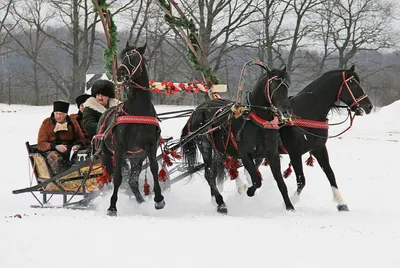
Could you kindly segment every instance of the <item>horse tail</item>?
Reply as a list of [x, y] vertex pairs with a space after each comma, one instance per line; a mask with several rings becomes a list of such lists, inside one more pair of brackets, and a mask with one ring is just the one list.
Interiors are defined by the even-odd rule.
[[[195, 168], [196, 167], [197, 157], [197, 147], [196, 143], [194, 139], [192, 139], [182, 145], [183, 157], [183, 159], [187, 166], [189, 170], [189, 172]], [[189, 132], [191, 120], [189, 119], [182, 130], [181, 137], [181, 142], [188, 134], [189, 136]]]

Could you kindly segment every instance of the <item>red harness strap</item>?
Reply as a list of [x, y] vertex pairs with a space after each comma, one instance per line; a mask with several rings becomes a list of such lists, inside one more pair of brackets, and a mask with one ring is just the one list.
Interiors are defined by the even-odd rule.
[[150, 116], [139, 116], [129, 115], [125, 115], [123, 116], [119, 116], [117, 119], [117, 124], [127, 124], [131, 123], [142, 124], [154, 125], [159, 127], [159, 124], [157, 118]]
[[327, 121], [318, 121], [303, 119], [296, 119], [293, 121], [291, 121], [284, 125], [287, 126], [296, 126], [312, 128], [321, 129], [328, 129], [329, 127], [329, 125]]
[[255, 123], [261, 127], [267, 129], [279, 129], [279, 120], [277, 116], [274, 116], [274, 119], [270, 121], [263, 119], [256, 115], [257, 114], [253, 112], [249, 114], [250, 119]]

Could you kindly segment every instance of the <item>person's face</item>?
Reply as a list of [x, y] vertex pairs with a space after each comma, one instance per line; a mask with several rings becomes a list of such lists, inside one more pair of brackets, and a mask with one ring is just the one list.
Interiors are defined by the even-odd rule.
[[61, 123], [63, 123], [65, 120], [67, 116], [67, 114], [62, 112], [54, 112], [54, 115], [56, 122]]
[[83, 114], [84, 108], [83, 102], [81, 105], [80, 103], [79, 109]]
[[103, 106], [106, 106], [107, 105], [110, 98], [107, 96], [101, 94], [97, 94], [96, 96], [96, 100]]

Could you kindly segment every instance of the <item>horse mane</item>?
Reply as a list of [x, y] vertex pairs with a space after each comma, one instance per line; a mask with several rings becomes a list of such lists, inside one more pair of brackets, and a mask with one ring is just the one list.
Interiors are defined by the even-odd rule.
[[[319, 77], [306, 86], [306, 87], [293, 97], [301, 96], [303, 95], [310, 94], [310, 92], [315, 92], [321, 89], [322, 88], [320, 84], [326, 81], [327, 77], [338, 74], [339, 73], [346, 72], [348, 75], [350, 71], [346, 69], [337, 69], [335, 70], [331, 70], [324, 73]], [[333, 113], [340, 113], [340, 107], [333, 105], [330, 110]], [[356, 72], [352, 72], [351, 75], [353, 75], [355, 79], [359, 82], [360, 82], [360, 78]]]

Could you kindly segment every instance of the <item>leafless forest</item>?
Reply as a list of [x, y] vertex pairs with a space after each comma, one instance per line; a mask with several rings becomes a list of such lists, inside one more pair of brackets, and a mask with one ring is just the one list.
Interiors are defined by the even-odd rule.
[[[277, 68], [285, 64], [292, 73], [291, 96], [299, 91], [314, 79], [328, 70], [346, 68], [354, 64], [361, 78], [361, 83], [376, 106], [387, 105], [400, 98], [400, 79], [399, 16], [400, 2], [396, 0], [197, 0], [175, 1], [189, 19], [196, 25], [203, 48], [210, 64], [222, 83], [228, 84], [228, 90], [224, 97], [233, 99], [237, 91], [242, 64], [250, 60], [258, 59], [268, 64], [272, 68]], [[46, 105], [57, 99], [65, 99], [73, 102], [76, 96], [84, 92], [86, 73], [104, 73], [103, 54], [106, 45], [102, 25], [94, 10], [92, 0], [0, 0], [0, 103], [20, 103], [34, 105]], [[163, 12], [154, 0], [108, 0], [118, 32], [119, 48], [123, 48], [127, 40], [139, 46], [147, 42], [146, 59], [150, 78], [156, 81], [184, 82], [201, 79], [201, 75], [192, 68], [188, 53], [188, 49], [177, 29], [166, 23]], [[154, 95], [155, 102], [161, 104], [193, 104], [205, 98], [186, 94], [181, 96]], [[251, 89], [251, 84], [260, 71], [257, 67], [251, 67], [246, 85]]]

